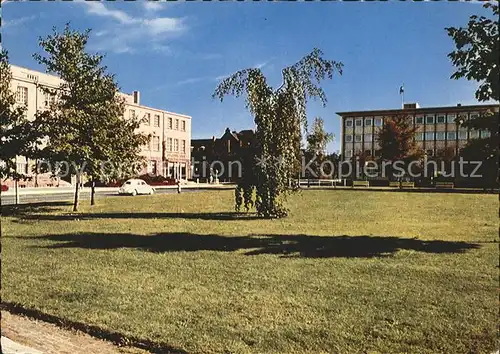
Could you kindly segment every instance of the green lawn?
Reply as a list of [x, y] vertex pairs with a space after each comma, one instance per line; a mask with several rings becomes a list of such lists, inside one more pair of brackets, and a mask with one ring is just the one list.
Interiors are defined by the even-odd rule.
[[80, 213], [71, 215], [69, 206], [25, 210], [19, 214], [3, 217], [2, 272], [2, 299], [50, 314], [197, 353], [491, 353], [497, 345], [498, 291], [498, 196], [492, 195], [314, 190], [292, 196], [290, 217], [280, 220], [259, 220], [252, 216], [238, 217], [233, 214], [233, 191], [222, 191], [100, 199], [94, 208], [84, 204]]

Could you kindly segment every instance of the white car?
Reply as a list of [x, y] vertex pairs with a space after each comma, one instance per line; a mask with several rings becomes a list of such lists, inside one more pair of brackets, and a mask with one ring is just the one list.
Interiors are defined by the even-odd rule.
[[129, 179], [121, 186], [118, 192], [120, 194], [126, 194], [134, 196], [140, 194], [147, 194], [151, 195], [155, 192], [154, 188], [147, 184], [144, 180], [140, 179]]

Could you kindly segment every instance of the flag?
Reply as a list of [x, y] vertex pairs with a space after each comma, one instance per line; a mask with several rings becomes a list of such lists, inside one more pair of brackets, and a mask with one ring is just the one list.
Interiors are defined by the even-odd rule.
[[400, 86], [399, 92], [400, 94], [404, 94], [404, 86]]

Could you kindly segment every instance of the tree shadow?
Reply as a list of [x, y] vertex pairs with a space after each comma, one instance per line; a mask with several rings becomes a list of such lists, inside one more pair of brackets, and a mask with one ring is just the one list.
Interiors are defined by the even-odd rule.
[[414, 238], [407, 238], [387, 236], [323, 236], [301, 235], [259, 235], [237, 236], [206, 235], [187, 233], [160, 233], [149, 235], [124, 234], [114, 233], [109, 234], [95, 233], [73, 233], [29, 237], [35, 240], [49, 240], [57, 243], [46, 247], [54, 249], [60, 248], [111, 249], [127, 248], [153, 252], [181, 252], [214, 251], [225, 252], [244, 251], [244, 255], [252, 256], [266, 254], [278, 255], [284, 257], [325, 258], [337, 257], [354, 258], [388, 257], [400, 250], [411, 250], [419, 252], [439, 254], [450, 253], [463, 253], [469, 250], [478, 249], [481, 245], [473, 243], [433, 240], [427, 241]]
[[183, 213], [179, 212], [177, 213], [171, 212], [159, 213], [147, 212], [149, 213], [139, 212], [135, 212], [125, 213], [121, 212], [119, 213], [72, 213], [58, 214], [22, 215], [22, 218], [26, 220], [45, 220], [52, 221], [77, 220], [108, 219], [142, 219], [177, 218], [186, 219], [209, 220], [229, 221], [232, 220], [249, 220], [260, 219], [256, 213], [249, 212], [249, 213], [226, 212], [210, 213]]
[[34, 213], [45, 213], [54, 211], [54, 207], [70, 206], [74, 203], [66, 201], [57, 201], [53, 202], [42, 202], [25, 204], [11, 205], [2, 205], [0, 208], [0, 215], [5, 216], [16, 216], [26, 218], [35, 218], [42, 215], [31, 215]]

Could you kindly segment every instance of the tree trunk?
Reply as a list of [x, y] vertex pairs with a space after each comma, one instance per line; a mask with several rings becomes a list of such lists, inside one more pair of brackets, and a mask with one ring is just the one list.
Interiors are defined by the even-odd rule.
[[74, 199], [73, 211], [75, 212], [78, 211], [79, 200], [80, 184], [80, 175], [77, 171], [76, 176], [76, 185]]
[[93, 177], [92, 176], [91, 189], [91, 206], [95, 205], [95, 181]]
[[18, 205], [20, 203], [19, 192], [18, 184], [18, 180], [16, 177], [15, 182], [15, 205]]

